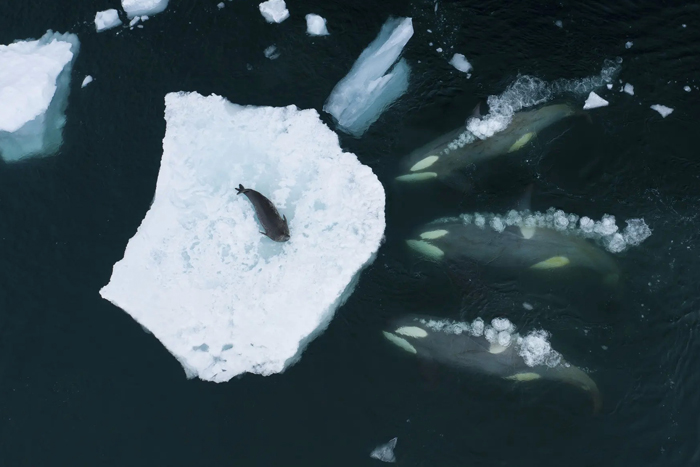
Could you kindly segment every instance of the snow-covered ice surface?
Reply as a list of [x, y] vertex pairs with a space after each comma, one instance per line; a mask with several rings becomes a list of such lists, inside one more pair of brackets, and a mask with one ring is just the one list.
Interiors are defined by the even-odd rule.
[[88, 75], [84, 78], [84, 79], [81, 85], [81, 88], [83, 88], [89, 84], [94, 80], [92, 76]]
[[116, 27], [122, 24], [122, 23], [118, 15], [118, 11], [115, 9], [108, 9], [108, 10], [97, 12], [94, 20], [97, 32], [99, 32]]
[[72, 64], [79, 52], [79, 41], [76, 35], [55, 33], [50, 30], [40, 39], [17, 42], [9, 45], [0, 45], [0, 154], [5, 161], [15, 161], [32, 155], [50, 155], [58, 149], [62, 142], [62, 130], [65, 123], [65, 112], [70, 86]]
[[490, 324], [485, 324], [481, 318], [476, 318], [472, 323], [447, 320], [428, 320], [421, 318], [416, 318], [422, 324], [435, 331], [458, 335], [465, 333], [476, 337], [484, 336], [489, 343], [505, 347], [514, 345], [517, 352], [523, 359], [526, 365], [532, 367], [543, 365], [553, 368], [561, 364], [562, 360], [561, 354], [554, 350], [549, 342], [549, 333], [543, 330], [535, 330], [523, 336], [516, 332], [516, 327], [506, 318], [494, 318]]
[[[305, 346], [328, 325], [335, 311], [350, 294], [361, 269], [373, 260], [384, 232], [384, 189], [371, 169], [358, 161], [355, 155], [341, 151], [338, 137], [322, 123], [316, 110], [299, 110], [293, 106], [283, 108], [238, 106], [216, 95], [204, 97], [196, 93], [170, 93], [165, 96], [166, 133], [163, 142], [163, 155], [152, 206], [126, 248], [124, 258], [115, 264], [110, 281], [100, 292], [102, 297], [117, 305], [155, 335], [182, 364], [188, 376], [222, 383], [243, 372], [268, 375], [282, 371], [298, 359]], [[291, 240], [278, 244], [262, 236], [250, 201], [234, 192], [239, 183], [267, 195], [289, 222]]]
[[674, 109], [668, 107], [663, 105], [655, 104], [656, 105], [651, 105], [650, 108], [656, 111], [664, 118], [671, 114], [674, 110]]
[[284, 0], [269, 0], [259, 4], [259, 9], [262, 15], [268, 23], [280, 23], [287, 19], [290, 15], [286, 7]]
[[169, 0], [121, 0], [122, 6], [128, 17], [131, 18], [143, 15], [153, 15], [162, 12], [167, 8]]
[[397, 438], [393, 438], [388, 442], [375, 448], [370, 454], [371, 458], [377, 459], [383, 462], [392, 463], [396, 461], [395, 457], [394, 450], [397, 444]]
[[468, 61], [465, 56], [461, 54], [455, 53], [449, 63], [455, 68], [460, 71], [465, 73], [469, 73], [472, 69], [472, 65]]
[[314, 14], [307, 14], [305, 18], [306, 18], [307, 28], [307, 33], [312, 36], [329, 35], [326, 24], [326, 19], [318, 15]]
[[589, 95], [584, 104], [583, 109], [587, 110], [588, 109], [593, 109], [606, 106], [609, 104], [608, 101], [602, 98], [594, 92], [592, 90]]
[[627, 225], [621, 232], [613, 215], [604, 214], [600, 221], [595, 221], [586, 216], [582, 217], [575, 214], [570, 214], [552, 207], [545, 212], [536, 212], [511, 210], [506, 215], [498, 215], [491, 213], [483, 213], [463, 214], [458, 217], [447, 217], [431, 222], [433, 224], [460, 222], [467, 224], [473, 224], [481, 228], [490, 228], [498, 232], [502, 232], [509, 226], [532, 228], [544, 228], [556, 230], [563, 233], [591, 239], [613, 253], [623, 252], [629, 246], [637, 246], [653, 233], [643, 219], [631, 219], [626, 221]]
[[396, 62], [406, 44], [414, 33], [411, 18], [391, 18], [383, 26], [377, 37], [361, 54], [349, 72], [333, 89], [324, 106], [324, 110], [335, 118], [339, 129], [356, 136], [361, 136], [379, 117], [385, 109], [407, 91], [410, 69], [404, 58]]

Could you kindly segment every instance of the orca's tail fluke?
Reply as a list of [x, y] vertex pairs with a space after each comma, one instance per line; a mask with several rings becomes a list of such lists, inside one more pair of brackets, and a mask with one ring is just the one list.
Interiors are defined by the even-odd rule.
[[240, 183], [238, 188], [236, 188], [237, 194], [238, 195], [245, 192], [245, 190], [246, 190], [242, 184], [241, 185]]

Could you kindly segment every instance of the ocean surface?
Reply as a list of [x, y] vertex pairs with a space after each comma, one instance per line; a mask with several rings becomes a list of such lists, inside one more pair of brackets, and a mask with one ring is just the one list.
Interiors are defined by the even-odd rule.
[[[607, 1], [287, 1], [291, 17], [281, 24], [266, 24], [253, 1], [231, 0], [218, 10], [216, 0], [171, 0], [169, 8], [136, 28], [94, 33], [94, 12], [119, 6], [117, 1], [11, 0], [0, 4], [0, 44], [41, 36], [48, 30], [77, 33], [82, 44], [73, 72], [63, 146], [57, 155], [0, 166], [0, 466], [381, 466], [369, 453], [395, 436], [397, 466], [636, 466], [700, 466], [700, 234], [700, 131], [700, 4], [696, 2]], [[164, 95], [177, 90], [220, 94], [236, 104], [314, 108], [321, 112], [325, 99], [390, 16], [411, 16], [415, 32], [403, 54], [413, 69], [409, 89], [360, 139], [340, 133], [341, 146], [373, 169], [387, 190], [387, 238], [347, 303], [338, 310], [327, 331], [311, 343], [297, 364], [274, 376], [245, 375], [222, 384], [187, 379], [178, 361], [130, 316], [98, 295], [152, 202], [162, 152]], [[403, 242], [417, 226], [440, 217], [475, 211], [504, 213], [515, 206], [528, 184], [534, 184], [532, 209], [556, 208], [597, 219], [612, 213], [623, 228], [625, 219], [643, 218], [654, 234], [641, 244], [615, 256], [625, 281], [613, 292], [574, 283], [543, 284], [534, 289], [509, 280], [496, 280], [476, 266], [458, 281], [410, 253]], [[590, 112], [591, 120], [567, 119], [541, 133], [527, 148], [471, 171], [472, 189], [464, 193], [438, 184], [409, 190], [393, 183], [402, 156], [464, 123], [478, 103], [501, 93], [522, 74], [549, 81], [598, 76], [606, 59], [620, 64], [614, 88], [599, 91], [610, 105]], [[576, 388], [553, 383], [514, 384], [478, 374], [423, 366], [387, 343], [380, 334], [389, 319], [407, 313], [425, 313], [452, 319], [507, 317], [522, 330], [549, 330], [552, 346], [596, 380], [604, 401], [601, 413], [591, 414], [590, 399]], [[308, 37], [304, 16], [313, 12], [328, 19], [329, 37]], [[447, 63], [455, 51], [464, 54], [474, 67], [470, 79]], [[656, 103], [675, 109], [666, 119], [649, 108]], [[271, 61], [262, 52], [274, 43], [281, 56]], [[558, 98], [580, 108], [586, 96]], [[634, 85], [634, 96], [619, 91], [624, 82]], [[96, 80], [82, 90], [79, 85], [88, 73]], [[323, 120], [334, 130], [333, 120], [322, 112]]]

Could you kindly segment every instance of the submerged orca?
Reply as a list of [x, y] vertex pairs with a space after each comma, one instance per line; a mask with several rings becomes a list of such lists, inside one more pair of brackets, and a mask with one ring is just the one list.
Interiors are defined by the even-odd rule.
[[395, 178], [401, 182], [418, 182], [438, 179], [456, 188], [463, 188], [463, 170], [471, 165], [519, 150], [531, 141], [538, 132], [566, 117], [582, 113], [566, 104], [558, 104], [543, 107], [539, 109], [519, 112], [514, 115], [511, 122], [504, 130], [485, 139], [481, 139], [465, 144], [465, 140], [470, 134], [464, 125], [442, 136], [413, 152], [405, 158], [402, 164], [402, 174]]
[[602, 404], [599, 390], [595, 382], [582, 370], [568, 363], [556, 352], [556, 362], [550, 365], [542, 364], [530, 366], [520, 352], [522, 348], [516, 340], [503, 345], [499, 342], [490, 342], [482, 332], [472, 333], [467, 323], [449, 323], [436, 317], [416, 315], [408, 315], [393, 321], [388, 331], [382, 331], [385, 338], [408, 353], [458, 369], [477, 372], [499, 377], [517, 382], [528, 382], [538, 380], [554, 380], [574, 385], [589, 393], [592, 399], [595, 413], [599, 411]]

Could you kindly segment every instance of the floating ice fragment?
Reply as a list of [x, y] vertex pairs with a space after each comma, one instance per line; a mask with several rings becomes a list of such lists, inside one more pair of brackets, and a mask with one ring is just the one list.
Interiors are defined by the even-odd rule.
[[667, 106], [655, 104], [650, 106], [651, 108], [652, 109], [656, 111], [664, 118], [671, 114], [674, 110], [674, 109], [667, 107]]
[[404, 58], [394, 65], [406, 44], [413, 34], [412, 18], [388, 19], [383, 26], [378, 36], [362, 53], [346, 76], [336, 85], [324, 105], [324, 110], [330, 114], [337, 120], [338, 128], [357, 137], [361, 136], [379, 117], [385, 109], [407, 91], [410, 69]]
[[101, 32], [108, 29], [121, 25], [122, 23], [118, 15], [118, 11], [115, 9], [108, 9], [108, 10], [97, 12], [94, 21], [97, 32]]
[[563, 28], [563, 24], [561, 20], [556, 20], [554, 23], [557, 27], [562, 28]]
[[632, 84], [626, 83], [623, 88], [624, 92], [630, 95], [634, 95], [634, 88]]
[[472, 70], [472, 66], [469, 62], [464, 55], [455, 53], [449, 63], [455, 68], [461, 72], [468, 73]]
[[265, 57], [271, 60], [277, 59], [280, 55], [275, 45], [271, 45], [264, 50], [264, 53]]
[[259, 4], [259, 9], [262, 15], [268, 23], [280, 23], [287, 19], [290, 16], [284, 0], [269, 0]]
[[443, 49], [439, 47], [439, 48], [436, 49], [436, 52], [441, 53], [443, 52]]
[[591, 91], [587, 99], [584, 104], [583, 109], [592, 109], [600, 107], [608, 106], [608, 101], [607, 101], [596, 94], [595, 92]]
[[535, 308], [532, 305], [526, 302], [523, 303], [523, 308], [524, 308], [529, 311], [533, 310]]
[[632, 41], [628, 41], [627, 43], [626, 41], [625, 47], [626, 49], [630, 49], [633, 45], [633, 42]]
[[611, 83], [609, 83], [606, 85], [607, 89], [611, 90], [613, 88], [613, 84]]
[[685, 87], [684, 85], [684, 90], [687, 92], [691, 92], [691, 87], [686, 85]]
[[397, 442], [397, 438], [393, 438], [387, 443], [383, 445], [378, 446], [371, 452], [370, 457], [382, 461], [382, 462], [393, 463], [396, 461], [394, 452]]
[[93, 77], [89, 75], [87, 75], [84, 79], [81, 85], [81, 89], [85, 87], [93, 81]]
[[307, 23], [307, 34], [314, 36], [329, 35], [326, 24], [326, 19], [318, 15], [314, 14], [307, 14], [305, 18]]
[[164, 11], [168, 5], [168, 0], [121, 0], [122, 6], [128, 17], [132, 18], [136, 16], [147, 15], [153, 15]]
[[222, 2], [217, 4], [218, 9], [223, 9], [225, 6], [226, 5]]
[[140, 17], [139, 16], [135, 16], [137, 17], [132, 18], [129, 24], [129, 27], [133, 29], [134, 26], [140, 21]]
[[[298, 360], [306, 345], [325, 329], [336, 310], [351, 293], [361, 269], [373, 260], [385, 230], [383, 187], [370, 168], [359, 163], [355, 155], [341, 151], [338, 137], [323, 124], [315, 110], [299, 110], [292, 105], [285, 108], [237, 106], [216, 95], [204, 97], [196, 93], [170, 93], [165, 96], [166, 133], [163, 142], [163, 154], [153, 202], [135, 235], [129, 240], [123, 259], [115, 264], [110, 281], [99, 294], [119, 307], [152, 332], [179, 361], [189, 376], [222, 383], [245, 372], [267, 375], [280, 372]], [[275, 243], [260, 234], [252, 205], [234, 192], [240, 182], [267, 195], [290, 222], [291, 239], [283, 244]]]
[[6, 161], [14, 161], [34, 155], [50, 155], [58, 149], [62, 142], [62, 130], [65, 123], [65, 111], [70, 88], [71, 68], [79, 49], [79, 41], [76, 35], [55, 33], [50, 30], [39, 40], [20, 41], [9, 45], [0, 45], [0, 155]]

